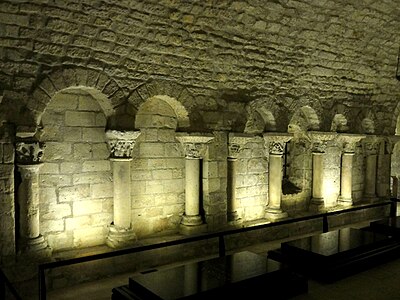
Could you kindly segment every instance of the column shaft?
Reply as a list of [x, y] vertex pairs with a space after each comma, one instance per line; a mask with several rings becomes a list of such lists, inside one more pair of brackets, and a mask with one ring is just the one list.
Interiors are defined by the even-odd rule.
[[270, 154], [269, 167], [269, 203], [268, 207], [271, 209], [281, 209], [281, 205], [282, 183], [282, 155], [278, 154]]
[[185, 212], [186, 216], [199, 216], [199, 205], [200, 173], [200, 159], [196, 158], [188, 158], [188, 156], [185, 160], [186, 187], [185, 192]]
[[340, 201], [343, 202], [349, 202], [349, 204], [352, 204], [352, 171], [353, 159], [354, 153], [343, 153], [342, 155], [341, 176], [341, 192]]
[[312, 172], [313, 176], [312, 191], [313, 200], [319, 201], [323, 201], [323, 167], [324, 169], [323, 163], [324, 153], [314, 152], [313, 151], [312, 158], [313, 167]]
[[228, 158], [227, 174], [228, 178], [228, 197], [227, 202], [228, 200], [227, 207], [228, 221], [233, 221], [238, 219], [237, 210], [236, 189], [236, 177], [237, 159], [235, 158], [230, 158], [232, 157]]
[[131, 228], [131, 193], [130, 182], [131, 178], [130, 173], [130, 163], [131, 159], [115, 158], [112, 159], [113, 167], [114, 196], [114, 225], [118, 227], [125, 228]]
[[367, 156], [366, 160], [366, 164], [365, 185], [365, 196], [369, 198], [375, 198], [376, 196], [376, 186], [377, 156], [374, 154], [372, 154]]

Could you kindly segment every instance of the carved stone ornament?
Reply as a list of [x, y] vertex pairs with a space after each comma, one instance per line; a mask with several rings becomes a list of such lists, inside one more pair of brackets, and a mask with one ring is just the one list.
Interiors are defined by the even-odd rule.
[[19, 164], [36, 164], [40, 163], [43, 155], [43, 151], [46, 145], [42, 142], [33, 141], [25, 142], [21, 142], [23, 141], [19, 142], [16, 142], [16, 159]]
[[111, 152], [110, 157], [113, 158], [132, 158], [132, 152], [136, 142], [136, 140], [139, 136], [141, 132], [139, 131], [126, 131], [108, 130], [106, 134], [107, 141]]
[[365, 135], [349, 134], [339, 134], [338, 136], [338, 140], [341, 144], [342, 143], [344, 153], [354, 153], [355, 151], [355, 146], [357, 142], [366, 137]]
[[182, 134], [177, 136], [177, 138], [182, 144], [184, 148], [185, 152], [185, 157], [190, 158], [194, 158], [199, 159], [201, 158], [205, 155], [207, 148], [206, 144], [211, 141], [214, 137], [210, 135], [196, 135]]
[[269, 154], [271, 154], [282, 155], [284, 152], [286, 143], [292, 139], [294, 135], [290, 134], [282, 133], [281, 134], [277, 133], [264, 133], [263, 138], [264, 136], [265, 146], [267, 150], [268, 148]]
[[387, 154], [393, 154], [393, 150], [396, 144], [396, 143], [400, 141], [400, 136], [390, 136], [386, 138], [386, 148]]
[[377, 155], [378, 153], [379, 146], [382, 141], [382, 139], [376, 136], [366, 136], [368, 137], [363, 140], [363, 150], [365, 155]]
[[317, 132], [313, 131], [308, 133], [312, 143], [312, 152], [317, 153], [324, 153], [326, 149], [328, 141], [334, 140], [337, 135], [337, 133], [329, 132]]

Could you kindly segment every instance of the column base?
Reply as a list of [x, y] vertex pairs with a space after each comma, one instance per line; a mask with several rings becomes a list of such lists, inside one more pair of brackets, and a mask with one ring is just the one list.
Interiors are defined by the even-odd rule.
[[288, 217], [288, 213], [279, 208], [271, 208], [267, 207], [265, 211], [265, 216], [267, 219], [271, 221], [275, 221], [286, 218]]
[[353, 206], [354, 203], [353, 202], [352, 198], [346, 198], [339, 196], [338, 200], [338, 204], [344, 206]]
[[21, 244], [21, 249], [20, 253], [27, 256], [37, 258], [43, 258], [50, 257], [52, 254], [52, 249], [48, 246], [47, 242], [42, 235], [37, 236], [39, 237], [33, 238], [26, 238], [22, 240]]
[[325, 203], [323, 198], [312, 198], [311, 201], [309, 209], [312, 212], [326, 212], [327, 210], [325, 206]]
[[179, 228], [179, 232], [184, 235], [192, 235], [199, 234], [207, 232], [207, 224], [193, 225], [192, 226], [181, 223]]
[[181, 222], [182, 225], [193, 226], [197, 226], [202, 224], [203, 223], [202, 219], [200, 215], [183, 215]]
[[109, 228], [109, 232], [106, 241], [107, 246], [111, 247], [112, 248], [122, 248], [127, 246], [132, 245], [137, 241], [137, 237], [135, 233], [132, 229], [123, 228], [115, 226], [116, 225], [111, 225]]
[[237, 212], [238, 211], [233, 211], [235, 212], [229, 212], [227, 215], [227, 219], [229, 223], [234, 222], [236, 222], [240, 220], [239, 216]]

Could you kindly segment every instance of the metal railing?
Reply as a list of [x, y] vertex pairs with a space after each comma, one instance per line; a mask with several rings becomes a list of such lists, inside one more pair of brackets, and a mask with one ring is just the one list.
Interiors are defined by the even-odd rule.
[[157, 243], [153, 244], [118, 250], [87, 256], [40, 264], [38, 267], [39, 299], [42, 300], [46, 300], [47, 294], [46, 280], [45, 271], [56, 268], [66, 266], [114, 257], [141, 252], [151, 250], [193, 242], [217, 238], [219, 242], [219, 256], [225, 256], [225, 236], [263, 229], [273, 227], [321, 218], [322, 218], [322, 232], [328, 232], [329, 230], [328, 217], [341, 214], [365, 209], [390, 205], [390, 217], [396, 217], [396, 207], [399, 200], [394, 198], [390, 201], [386, 201], [354, 207], [346, 208], [341, 210], [321, 213], [307, 216], [282, 220], [270, 223], [235, 229], [228, 230], [187, 237], [180, 239]]
[[16, 300], [22, 300], [18, 293], [13, 286], [4, 273], [0, 268], [0, 299], [6, 299], [7, 291], [7, 289]]

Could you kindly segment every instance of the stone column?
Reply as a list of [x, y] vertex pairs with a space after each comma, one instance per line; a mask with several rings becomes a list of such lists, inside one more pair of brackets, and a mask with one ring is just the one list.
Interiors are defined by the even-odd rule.
[[339, 134], [338, 140], [342, 143], [343, 149], [341, 160], [341, 184], [340, 195], [338, 200], [339, 204], [346, 206], [353, 206], [352, 193], [352, 177], [353, 159], [355, 152], [355, 147], [356, 143], [366, 136], [347, 134]]
[[327, 144], [328, 141], [333, 140], [336, 135], [335, 133], [325, 132], [310, 132], [309, 134], [311, 138], [312, 144], [312, 197], [310, 205], [310, 210], [316, 212], [321, 212], [326, 210], [325, 206], [324, 197], [324, 178], [325, 174], [324, 169], [324, 156]]
[[228, 150], [228, 154], [227, 177], [227, 219], [231, 224], [236, 222], [240, 220], [240, 218], [237, 211], [238, 207], [238, 203], [236, 197], [236, 189], [237, 167], [237, 162], [238, 156], [243, 147], [248, 141], [254, 137], [250, 135], [234, 133], [229, 133]]
[[291, 134], [279, 133], [264, 133], [263, 137], [265, 142], [266, 149], [268, 149], [269, 157], [269, 175], [268, 180], [269, 184], [268, 189], [269, 202], [265, 214], [266, 218], [272, 221], [288, 217], [287, 212], [284, 212], [281, 207], [282, 193], [282, 184], [283, 176], [282, 169], [283, 165], [282, 162], [282, 158], [286, 144], [293, 136]]
[[20, 252], [30, 255], [37, 256], [47, 256], [51, 255], [51, 250], [45, 239], [41, 234], [40, 229], [40, 215], [39, 206], [40, 202], [39, 195], [39, 170], [42, 165], [41, 160], [43, 153], [44, 144], [36, 141], [29, 141], [25, 142], [16, 142], [16, 154], [17, 166], [20, 173], [22, 182], [21, 183], [18, 190], [18, 198], [20, 225], [19, 232], [21, 239], [19, 244]]
[[135, 242], [137, 238], [132, 226], [131, 213], [132, 215], [131, 204], [131, 172], [130, 172], [132, 157], [132, 151], [136, 142], [137, 137], [140, 135], [140, 131], [129, 131], [123, 132], [121, 131], [111, 130], [106, 132], [106, 135], [110, 150], [110, 157], [113, 167], [113, 205], [113, 224], [111, 224], [106, 242], [107, 245], [113, 248], [118, 248], [126, 246]]
[[381, 145], [378, 158], [377, 189], [377, 196], [382, 199], [389, 199], [391, 196], [391, 159], [394, 147], [396, 143], [400, 140], [400, 136], [389, 136], [387, 137], [382, 137], [382, 141]]
[[380, 142], [380, 139], [375, 136], [369, 136], [363, 140], [363, 147], [365, 158], [365, 164], [364, 193], [364, 197], [368, 202], [373, 202], [377, 200], [376, 188], [377, 166], [377, 155]]
[[201, 135], [185, 135], [176, 136], [183, 146], [185, 151], [185, 211], [181, 223], [181, 232], [184, 234], [200, 233], [206, 231], [206, 224], [203, 223], [202, 217], [200, 214], [200, 180], [201, 182], [200, 166], [201, 160], [205, 155], [207, 148], [207, 143], [213, 139], [213, 136]]

